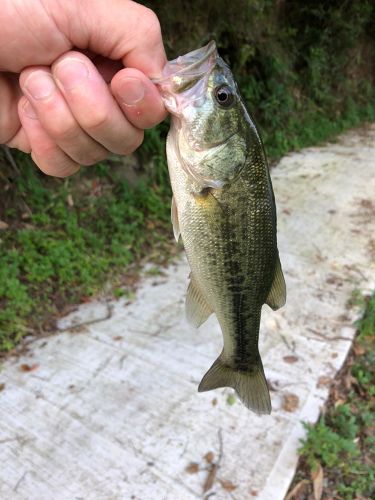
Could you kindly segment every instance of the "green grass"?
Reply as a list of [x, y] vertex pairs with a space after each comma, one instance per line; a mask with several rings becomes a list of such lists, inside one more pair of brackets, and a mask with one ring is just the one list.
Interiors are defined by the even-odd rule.
[[[313, 471], [320, 464], [323, 468], [327, 484], [325, 490], [326, 498], [342, 498], [346, 500], [357, 498], [375, 498], [375, 444], [374, 431], [375, 397], [375, 292], [368, 301], [366, 311], [362, 318], [358, 323], [358, 335], [351, 354], [347, 367], [341, 375], [341, 383], [335, 393], [331, 394], [331, 404], [316, 425], [305, 424], [307, 431], [307, 437], [304, 441], [300, 450], [300, 454], [307, 468]], [[297, 478], [302, 479], [306, 473], [306, 469], [297, 473]]]
[[151, 253], [160, 260], [166, 260], [171, 235], [169, 215], [170, 208], [170, 192], [164, 162], [160, 163], [159, 150], [152, 143], [155, 137], [147, 143], [153, 147], [152, 160], [152, 171], [147, 173], [147, 178], [133, 186], [119, 176], [119, 169], [109, 165], [101, 164], [71, 179], [63, 181], [48, 179], [37, 171], [26, 156], [18, 154], [16, 160], [22, 174], [5, 179], [9, 186], [1, 203], [0, 219], [10, 226], [0, 232], [0, 351], [10, 350], [27, 332], [42, 330], [49, 327], [48, 319], [61, 311], [66, 304], [79, 302], [99, 292], [108, 281], [118, 288], [114, 295], [119, 296], [118, 286], [128, 266]]

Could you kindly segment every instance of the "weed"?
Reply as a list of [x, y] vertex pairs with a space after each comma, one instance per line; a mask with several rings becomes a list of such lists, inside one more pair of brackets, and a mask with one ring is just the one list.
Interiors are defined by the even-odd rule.
[[[38, 172], [26, 156], [18, 154], [16, 160], [23, 174], [8, 178], [9, 186], [0, 206], [0, 219], [7, 219], [8, 228], [1, 231], [0, 256], [0, 351], [10, 350], [27, 332], [49, 328], [48, 317], [59, 314], [65, 304], [80, 301], [98, 292], [106, 281], [112, 281], [118, 290], [125, 267], [147, 254], [153, 245], [157, 247], [164, 261], [170, 236], [169, 217], [170, 196], [168, 184], [159, 185], [157, 179], [163, 176], [158, 170], [166, 166], [155, 162], [153, 174], [132, 188], [119, 174], [120, 170], [104, 164], [97, 165], [90, 174], [82, 173], [72, 180], [62, 182], [46, 178]], [[26, 221], [24, 200], [27, 200]]]
[[[375, 328], [375, 292], [368, 302], [366, 311], [358, 324], [359, 332], [347, 365], [339, 379], [343, 381], [343, 385], [351, 388], [336, 387], [331, 394], [331, 404], [316, 425], [304, 424], [307, 431], [307, 437], [303, 442], [299, 453], [309, 469], [314, 471], [319, 463], [323, 467], [327, 485], [327, 497], [340, 497], [348, 500], [354, 498], [373, 498], [375, 491], [375, 470], [373, 466], [375, 458], [375, 443], [373, 437], [373, 423], [375, 407], [374, 360]], [[304, 474], [299, 472], [297, 476], [300, 480]]]

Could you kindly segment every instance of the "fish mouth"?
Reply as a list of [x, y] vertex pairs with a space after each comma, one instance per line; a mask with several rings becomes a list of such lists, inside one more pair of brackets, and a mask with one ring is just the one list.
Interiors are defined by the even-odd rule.
[[195, 50], [168, 62], [163, 68], [161, 77], [152, 80], [156, 85], [160, 85], [162, 88], [169, 83], [173, 92], [178, 93], [184, 90], [191, 81], [195, 81], [207, 73], [213, 66], [218, 55], [215, 41], [212, 40], [205, 46]]

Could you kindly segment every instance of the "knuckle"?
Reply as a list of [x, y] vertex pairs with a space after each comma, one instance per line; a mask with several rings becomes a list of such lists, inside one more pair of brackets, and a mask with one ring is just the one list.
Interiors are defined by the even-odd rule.
[[49, 135], [58, 141], [67, 140], [72, 140], [77, 137], [79, 131], [77, 125], [73, 119], [70, 120], [68, 119], [64, 121], [57, 120], [50, 122], [47, 127]]
[[0, 115], [0, 144], [5, 144], [9, 142], [15, 136], [21, 125], [17, 114], [10, 109], [4, 106]]
[[20, 122], [17, 110], [17, 105], [18, 97], [10, 80], [0, 74], [0, 144], [4, 144], [10, 141], [16, 134], [20, 127]]
[[40, 163], [41, 162], [46, 162], [47, 164], [55, 162], [57, 158], [57, 146], [49, 141], [44, 143], [42, 142], [38, 144], [34, 145], [32, 143], [32, 145], [33, 152], [36, 148], [37, 152], [36, 157], [39, 158]]
[[85, 156], [78, 159], [78, 163], [79, 163], [84, 166], [90, 166], [95, 164], [104, 160], [109, 156], [109, 152], [103, 151], [100, 151], [96, 152], [91, 152], [86, 155]]
[[135, 132], [132, 138], [128, 140], [126, 145], [124, 145], [123, 151], [120, 153], [126, 155], [132, 153], [141, 146], [142, 142], [143, 144], [144, 135], [143, 131]]
[[157, 39], [161, 38], [161, 29], [160, 22], [157, 16], [154, 11], [144, 6], [144, 10], [142, 13], [142, 20], [145, 31], [149, 38], [149, 41], [153, 41]]
[[84, 128], [95, 131], [96, 130], [104, 127], [109, 121], [108, 111], [103, 109], [97, 109], [91, 111], [86, 123], [82, 124]]
[[38, 155], [32, 154], [32, 158], [40, 170], [47, 175], [59, 178], [65, 178], [76, 173], [80, 166], [68, 158], [59, 156], [59, 155], [54, 156], [53, 162], [46, 157], [42, 153], [38, 151]]

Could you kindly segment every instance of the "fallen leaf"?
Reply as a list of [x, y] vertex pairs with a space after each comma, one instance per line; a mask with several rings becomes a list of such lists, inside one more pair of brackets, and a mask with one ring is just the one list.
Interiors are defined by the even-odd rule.
[[338, 353], [337, 352], [333, 352], [331, 355], [331, 359], [332, 358], [334, 359], [338, 357]]
[[212, 464], [207, 476], [206, 480], [203, 487], [203, 493], [205, 493], [211, 489], [215, 481], [217, 472], [217, 466], [216, 464]]
[[323, 492], [323, 477], [324, 479], [323, 469], [319, 463], [315, 471], [313, 471], [311, 475], [313, 482], [314, 500], [321, 500], [321, 499]]
[[330, 385], [332, 381], [332, 378], [327, 376], [322, 376], [320, 377], [319, 377], [317, 385], [318, 388], [325, 386]]
[[231, 482], [232, 481], [226, 480], [219, 480], [219, 482], [224, 490], [228, 491], [229, 492], [233, 491], [238, 487]]
[[39, 366], [38, 364], [31, 364], [33, 365], [25, 364], [21, 364], [20, 366], [20, 370], [24, 372], [31, 372], [36, 370]]
[[283, 359], [286, 363], [292, 364], [297, 362], [299, 358], [295, 356], [291, 355], [286, 355], [288, 356], [284, 356]]
[[283, 400], [282, 407], [285, 411], [289, 412], [293, 412], [297, 409], [299, 404], [299, 400], [298, 396], [294, 394], [288, 393], [283, 396]]
[[116, 336], [112, 338], [114, 339], [112, 340], [117, 341], [121, 340], [124, 338], [121, 336]]
[[212, 406], [216, 406], [217, 404], [217, 398], [213, 398], [211, 402]]
[[258, 492], [255, 490], [253, 490], [249, 493], [253, 496], [258, 496]]
[[0, 230], [4, 230], [8, 228], [10, 226], [5, 222], [0, 220]]
[[199, 472], [199, 464], [195, 463], [196, 462], [191, 462], [185, 469], [186, 472], [190, 474], [195, 474]]
[[334, 406], [336, 408], [344, 404], [345, 404], [346, 400], [341, 398], [339, 398], [335, 401]]
[[71, 194], [68, 194], [67, 198], [66, 199], [67, 203], [69, 207], [73, 207], [74, 205], [74, 203], [73, 198]]
[[204, 459], [207, 461], [205, 462], [212, 463], [214, 459], [214, 453], [210, 451], [211, 452], [209, 452], [204, 455]]
[[285, 498], [285, 500], [296, 500], [301, 498], [301, 494], [307, 493], [307, 489], [309, 484], [309, 480], [304, 479], [299, 482]]
[[5, 384], [4, 383], [0, 383], [0, 392], [4, 390], [5, 388]]
[[356, 356], [360, 356], [366, 353], [364, 347], [358, 344], [355, 344], [353, 348], [354, 352]]
[[349, 373], [343, 377], [343, 382], [346, 390], [349, 391], [352, 385], [352, 384], [356, 382], [356, 379]]

